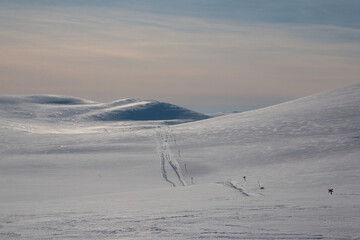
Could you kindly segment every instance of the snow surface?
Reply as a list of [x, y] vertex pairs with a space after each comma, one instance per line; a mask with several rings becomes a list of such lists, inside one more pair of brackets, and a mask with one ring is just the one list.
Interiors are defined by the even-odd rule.
[[[360, 83], [263, 109], [217, 117], [178, 125], [168, 125], [177, 122], [176, 114], [184, 113], [182, 120], [197, 120], [207, 117], [169, 104], [142, 100], [127, 99], [105, 104], [74, 98], [54, 96], [0, 96], [0, 239], [360, 239]], [[171, 118], [133, 121], [124, 112], [136, 112], [135, 116], [141, 116], [141, 110], [151, 109], [155, 105], [158, 110], [174, 113]], [[327, 194], [328, 188], [334, 188], [334, 195]]]

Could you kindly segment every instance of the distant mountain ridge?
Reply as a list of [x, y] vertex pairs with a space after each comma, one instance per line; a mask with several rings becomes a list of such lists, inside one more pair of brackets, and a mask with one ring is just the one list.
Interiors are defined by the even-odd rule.
[[0, 95], [0, 111], [2, 115], [11, 118], [21, 118], [49, 120], [66, 120], [89, 121], [148, 121], [171, 120], [182, 120], [181, 122], [200, 120], [210, 117], [206, 115], [168, 103], [153, 100], [131, 99], [124, 99], [115, 101], [108, 103], [103, 103], [95, 102], [79, 98], [53, 95], [38, 95], [24, 96]]
[[49, 104], [70, 105], [76, 105], [85, 104], [96, 103], [96, 102], [74, 97], [63, 96], [59, 95], [27, 95], [23, 96], [19, 95], [6, 95], [0, 94], [0, 104], [7, 104], [5, 103], [12, 104], [28, 103], [41, 104]]

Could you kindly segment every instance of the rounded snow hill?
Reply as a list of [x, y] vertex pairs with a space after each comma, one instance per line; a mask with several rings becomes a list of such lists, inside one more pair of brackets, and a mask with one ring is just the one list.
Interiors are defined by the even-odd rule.
[[50, 95], [17, 96], [5, 95], [0, 95], [0, 112], [2, 112], [2, 116], [13, 119], [34, 119], [48, 121], [93, 121], [158, 121], [181, 120], [177, 122], [185, 122], [205, 119], [210, 117], [209, 116], [196, 112], [171, 104], [152, 100], [130, 99], [123, 99], [108, 103], [100, 103], [78, 98], [64, 96]]
[[108, 104], [111, 106], [94, 112], [90, 112], [87, 116], [90, 120], [105, 121], [124, 121], [133, 120], [137, 121], [158, 120], [200, 120], [205, 119], [210, 117], [203, 114], [192, 111], [172, 104], [156, 101], [128, 100], [126, 101], [118, 101], [114, 103]]

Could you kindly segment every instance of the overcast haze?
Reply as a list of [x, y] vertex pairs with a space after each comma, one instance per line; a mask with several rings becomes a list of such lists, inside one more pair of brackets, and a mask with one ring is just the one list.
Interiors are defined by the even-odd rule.
[[99, 101], [110, 101], [123, 98], [141, 98], [161, 100], [204, 112], [243, 110], [270, 105], [310, 94], [359, 82], [360, 68], [360, 1], [287, 1], [222, 1], [218, 0], [143, 1], [60, 1], [0, 1], [0, 94], [55, 94], [76, 96]]

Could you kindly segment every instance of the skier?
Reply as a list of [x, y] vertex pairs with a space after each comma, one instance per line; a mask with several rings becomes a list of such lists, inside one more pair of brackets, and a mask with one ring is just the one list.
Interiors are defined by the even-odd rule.
[[328, 194], [329, 192], [332, 196], [333, 192], [333, 188], [329, 188], [331, 189], [328, 189]]
[[246, 176], [243, 176], [244, 181], [246, 181]]

